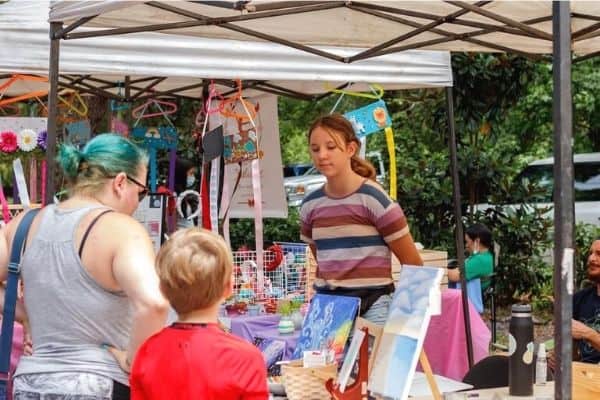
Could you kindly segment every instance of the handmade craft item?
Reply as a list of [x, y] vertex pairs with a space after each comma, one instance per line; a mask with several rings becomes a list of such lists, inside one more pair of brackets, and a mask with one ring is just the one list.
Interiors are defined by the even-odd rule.
[[385, 134], [390, 163], [389, 167], [390, 175], [390, 196], [395, 200], [397, 196], [396, 181], [396, 170], [395, 149], [393, 132], [391, 127], [392, 123], [390, 116], [385, 103], [382, 99], [368, 105], [344, 114], [344, 115], [351, 123], [357, 136], [361, 138], [384, 129]]

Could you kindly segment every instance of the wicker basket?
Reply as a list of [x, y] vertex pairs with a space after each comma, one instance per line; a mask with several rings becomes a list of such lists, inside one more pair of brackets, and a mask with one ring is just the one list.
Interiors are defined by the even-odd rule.
[[302, 365], [302, 360], [296, 360], [281, 366], [281, 371], [286, 394], [288, 400], [326, 400], [331, 398], [325, 386], [325, 382], [331, 378], [335, 378], [337, 374], [337, 364], [331, 364], [321, 367], [314, 367], [304, 368]]

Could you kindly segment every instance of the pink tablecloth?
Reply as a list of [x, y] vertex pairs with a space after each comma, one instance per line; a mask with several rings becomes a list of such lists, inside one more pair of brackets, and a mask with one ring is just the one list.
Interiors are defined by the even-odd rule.
[[[431, 318], [424, 344], [424, 348], [434, 373], [460, 381], [469, 369], [466, 345], [466, 338], [460, 289], [447, 289], [442, 292], [442, 314]], [[478, 361], [487, 356], [489, 352], [489, 345], [491, 338], [491, 333], [475, 308], [469, 303], [474, 362]]]

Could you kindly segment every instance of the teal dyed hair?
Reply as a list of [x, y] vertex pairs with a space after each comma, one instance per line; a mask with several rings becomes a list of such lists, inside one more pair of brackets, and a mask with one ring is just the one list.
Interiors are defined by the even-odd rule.
[[148, 157], [145, 151], [124, 137], [114, 134], [100, 134], [88, 142], [81, 151], [71, 144], [64, 144], [60, 147], [57, 161], [63, 170], [64, 174], [74, 187], [71, 189], [78, 190], [85, 190], [89, 192], [94, 192], [102, 186], [104, 179], [116, 176], [119, 173], [123, 172], [129, 176], [134, 177], [138, 174], [140, 167], [148, 165]]

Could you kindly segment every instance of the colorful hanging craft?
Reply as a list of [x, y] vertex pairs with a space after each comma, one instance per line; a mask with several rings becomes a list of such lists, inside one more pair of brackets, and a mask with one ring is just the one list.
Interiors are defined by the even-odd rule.
[[[133, 138], [141, 141], [142, 146], [148, 150], [149, 154], [150, 176], [150, 188], [151, 192], [156, 192], [157, 176], [157, 150], [168, 150], [175, 154], [178, 140], [176, 128], [171, 126], [147, 127], [138, 126], [133, 128], [132, 133]], [[173, 170], [174, 168], [175, 159], [173, 159]], [[170, 170], [171, 168], [171, 159], [170, 161]]]
[[[110, 124], [110, 131], [118, 134], [124, 137], [128, 137], [130, 132], [129, 131], [129, 127], [127, 123], [125, 118], [125, 114], [131, 107], [131, 103], [117, 100], [111, 99], [109, 103], [111, 113]], [[118, 88], [118, 96], [123, 98], [123, 90], [122, 85], [123, 84], [119, 83]]]
[[356, 134], [360, 138], [384, 129], [390, 162], [389, 167], [390, 198], [397, 199], [397, 187], [396, 166], [394, 138], [391, 119], [385, 103], [382, 99], [375, 102], [345, 114], [345, 116], [352, 124]]
[[[161, 149], [165, 150], [169, 150], [169, 178], [168, 187], [171, 192], [174, 192], [174, 174], [176, 159], [176, 152], [178, 137], [177, 131], [174, 125], [171, 121], [168, 116], [177, 112], [177, 105], [173, 102], [156, 99], [151, 99], [137, 108], [132, 109], [132, 116], [136, 119], [132, 133], [133, 137], [142, 141], [142, 144], [149, 150], [150, 162], [150, 188], [151, 192], [156, 192], [157, 184], [157, 150]], [[138, 127], [139, 120], [161, 116], [165, 119], [169, 126], [147, 127]], [[152, 111], [153, 107], [159, 111]]]
[[[260, 142], [259, 133], [255, 121], [259, 107], [258, 103], [255, 105], [242, 97], [242, 82], [237, 79], [237, 93], [222, 101], [223, 109], [220, 114], [224, 117], [234, 121], [236, 128], [232, 135], [224, 135], [224, 153], [225, 163], [235, 163], [240, 165], [239, 174], [242, 175], [242, 164], [249, 161], [251, 169], [253, 196], [248, 200], [248, 204], [254, 209], [257, 276], [257, 287], [262, 291], [264, 287], [264, 269], [263, 248], [264, 244], [263, 235], [263, 206], [260, 174]], [[229, 198], [223, 200], [228, 210], [233, 192], [229, 197], [229, 189], [224, 187], [223, 192], [227, 194]], [[228, 212], [224, 219], [224, 234], [228, 241]]]
[[88, 120], [78, 120], [80, 121], [71, 122], [64, 124], [64, 131], [68, 142], [80, 148], [81, 148], [90, 140], [91, 136], [91, 128], [90, 124]]
[[379, 85], [371, 85], [372, 93], [362, 93], [339, 89], [335, 89], [326, 85], [330, 92], [342, 94], [341, 95], [331, 112], [333, 112], [339, 103], [343, 95], [367, 98], [378, 100], [373, 103], [355, 110], [349, 112], [344, 115], [352, 124], [358, 138], [364, 138], [368, 135], [384, 129], [389, 157], [389, 182], [390, 188], [389, 192], [392, 199], [397, 199], [397, 181], [395, 151], [394, 136], [392, 128], [392, 122], [388, 111], [384, 101], [381, 99], [384, 93], [383, 88]]

